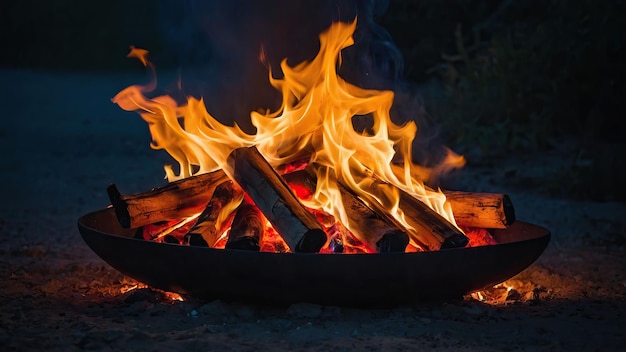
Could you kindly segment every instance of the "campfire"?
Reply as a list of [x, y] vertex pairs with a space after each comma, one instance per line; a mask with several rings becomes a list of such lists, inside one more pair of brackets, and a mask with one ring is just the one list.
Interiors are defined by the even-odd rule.
[[[347, 253], [414, 252], [490, 244], [495, 243], [486, 229], [506, 227], [514, 221], [514, 211], [507, 195], [433, 190], [424, 183], [449, 169], [462, 166], [464, 159], [450, 151], [440, 164], [429, 168], [413, 163], [411, 147], [418, 126], [413, 122], [398, 126], [391, 121], [390, 113], [394, 92], [359, 88], [342, 79], [337, 73], [342, 50], [353, 43], [354, 23], [337, 22], [320, 35], [320, 50], [312, 61], [289, 66], [286, 59], [280, 64], [284, 78], [275, 78], [270, 69], [269, 80], [282, 94], [282, 106], [276, 112], [251, 112], [251, 121], [258, 131], [251, 136], [235, 126], [225, 126], [207, 112], [201, 99], [191, 98], [182, 106], [169, 96], [147, 97], [157, 85], [127, 87], [112, 100], [122, 108], [138, 112], [149, 125], [154, 149], [165, 149], [180, 165], [178, 174], [166, 166], [166, 174], [171, 183], [140, 194], [123, 195], [114, 184], [107, 191], [122, 227], [138, 229], [137, 236], [146, 240], [207, 247], [275, 252]], [[145, 50], [132, 48], [130, 55], [151, 67]], [[368, 116], [371, 125], [358, 128], [354, 120], [358, 116]]]
[[176, 172], [172, 166], [164, 167], [169, 183], [141, 193], [124, 195], [114, 183], [107, 188], [112, 207], [79, 218], [79, 228], [87, 244], [107, 262], [130, 277], [159, 289], [205, 297], [221, 297], [289, 302], [305, 301], [332, 304], [388, 304], [413, 301], [426, 296], [442, 297], [474, 292], [506, 280], [526, 268], [539, 256], [549, 241], [550, 233], [541, 227], [515, 220], [513, 205], [506, 194], [464, 192], [435, 189], [426, 185], [438, 176], [466, 162], [450, 150], [439, 164], [427, 167], [413, 162], [412, 148], [417, 129], [415, 121], [397, 126], [389, 116], [395, 94], [391, 91], [364, 89], [345, 81], [337, 71], [342, 62], [341, 51], [352, 44], [357, 21], [350, 23], [335, 22], [320, 37], [320, 49], [314, 59], [291, 66], [283, 59], [279, 75], [269, 69], [269, 81], [282, 95], [282, 105], [275, 111], [253, 111], [249, 114], [257, 133], [249, 134], [237, 126], [223, 125], [206, 110], [203, 100], [191, 96], [182, 105], [169, 95], [155, 95], [156, 75], [145, 50], [132, 48], [129, 56], [137, 58], [154, 72], [154, 81], [147, 85], [133, 85], [121, 91], [112, 100], [126, 111], [137, 111], [148, 124], [154, 149], [164, 149], [179, 164]]

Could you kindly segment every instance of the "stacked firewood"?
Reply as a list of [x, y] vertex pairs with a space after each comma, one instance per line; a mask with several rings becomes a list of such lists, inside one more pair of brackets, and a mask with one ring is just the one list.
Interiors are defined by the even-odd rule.
[[[115, 185], [109, 186], [108, 193], [120, 224], [126, 228], [137, 228], [140, 238], [149, 239], [158, 237], [171, 242], [197, 246], [220, 247], [231, 249], [260, 250], [265, 239], [274, 238], [274, 251], [285, 251], [315, 253], [326, 247], [332, 252], [342, 252], [346, 240], [359, 242], [371, 252], [404, 252], [409, 242], [415, 243], [422, 250], [436, 250], [468, 246], [468, 237], [457, 227], [415, 197], [399, 188], [394, 189], [400, 194], [399, 206], [404, 214], [405, 224], [401, 223], [377, 202], [355, 193], [344, 185], [339, 184], [339, 191], [350, 224], [340, 224], [330, 215], [305, 207], [300, 199], [314, 194], [316, 183], [314, 173], [307, 168], [286, 172], [294, 168], [285, 168], [277, 172], [254, 147], [234, 149], [229, 157], [230, 175], [221, 170], [189, 177], [146, 192], [124, 196]], [[466, 229], [474, 228], [487, 229], [504, 228], [515, 221], [514, 209], [509, 197], [503, 194], [443, 191], [451, 207], [457, 226]], [[394, 187], [371, 174], [373, 184], [388, 187]], [[346, 228], [355, 229], [357, 233], [350, 233]], [[345, 236], [336, 236], [337, 231]]]

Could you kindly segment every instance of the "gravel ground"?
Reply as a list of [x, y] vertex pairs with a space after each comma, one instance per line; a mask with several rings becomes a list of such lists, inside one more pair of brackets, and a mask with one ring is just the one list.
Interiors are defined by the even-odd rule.
[[504, 165], [468, 165], [456, 182], [466, 190], [509, 193], [516, 208], [518, 218], [550, 228], [554, 237], [543, 256], [529, 268], [500, 286], [461, 298], [385, 309], [333, 307], [303, 303], [286, 306], [264, 306], [224, 300], [203, 301], [187, 296], [182, 303], [157, 290], [143, 288], [122, 292], [138, 284], [107, 265], [85, 246], [75, 225], [79, 215], [107, 206], [106, 185], [115, 182], [128, 194], [164, 184], [162, 167], [168, 156], [148, 148], [149, 135], [145, 124], [137, 115], [121, 111], [108, 100], [126, 85], [143, 81], [143, 76], [1, 70], [3, 122], [0, 126], [1, 169], [0, 250], [0, 344], [3, 350], [188, 350], [192, 349], [245, 351], [272, 350], [445, 350], [623, 350], [626, 339], [626, 307], [625, 204], [576, 201], [551, 197], [520, 186], [528, 173], [538, 173], [565, 158], [566, 148], [546, 155], [525, 155], [523, 159], [512, 156]]

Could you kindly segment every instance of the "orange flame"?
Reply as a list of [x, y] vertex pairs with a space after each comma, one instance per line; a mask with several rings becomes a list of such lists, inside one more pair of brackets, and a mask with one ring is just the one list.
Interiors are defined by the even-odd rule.
[[[180, 171], [177, 175], [170, 166], [166, 166], [166, 177], [171, 181], [197, 174], [223, 169], [230, 174], [226, 160], [231, 151], [236, 148], [255, 145], [267, 160], [275, 167], [308, 156], [310, 169], [317, 175], [317, 187], [313, 196], [302, 201], [309, 208], [322, 210], [332, 215], [358, 237], [358, 229], [350, 228], [350, 222], [342, 204], [338, 183], [345, 185], [367, 202], [378, 202], [411, 231], [415, 231], [404, 221], [402, 210], [398, 208], [399, 196], [394, 188], [376, 182], [367, 175], [376, 174], [378, 178], [411, 194], [432, 208], [453, 224], [455, 220], [443, 193], [425, 188], [424, 181], [438, 173], [464, 164], [464, 159], [451, 152], [442, 164], [430, 169], [413, 163], [411, 149], [417, 126], [413, 121], [400, 127], [391, 121], [390, 112], [394, 97], [393, 91], [363, 89], [343, 80], [336, 72], [341, 62], [341, 51], [354, 43], [352, 36], [356, 27], [356, 20], [351, 23], [335, 23], [325, 32], [320, 35], [320, 50], [313, 60], [290, 67], [285, 58], [280, 65], [284, 78], [274, 78], [270, 69], [269, 81], [282, 95], [282, 105], [277, 111], [265, 113], [251, 112], [251, 121], [258, 131], [253, 135], [246, 134], [237, 126], [225, 126], [208, 113], [202, 100], [190, 97], [186, 104], [179, 106], [171, 96], [148, 98], [144, 94], [154, 88], [154, 82], [149, 86], [132, 85], [116, 95], [112, 100], [125, 110], [138, 110], [141, 116], [148, 124], [153, 140], [151, 146], [155, 149], [164, 149], [180, 164]], [[374, 122], [369, 130], [360, 132], [354, 129], [353, 118], [358, 115], [368, 115]], [[138, 57], [147, 65], [146, 52], [133, 48], [131, 55]], [[394, 161], [401, 161], [400, 167], [392, 165]]]

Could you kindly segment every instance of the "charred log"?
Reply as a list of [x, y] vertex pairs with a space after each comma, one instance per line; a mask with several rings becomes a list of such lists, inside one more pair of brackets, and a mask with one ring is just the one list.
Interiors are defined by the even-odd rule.
[[308, 212], [289, 188], [284, 180], [263, 157], [255, 147], [235, 149], [229, 156], [228, 160], [232, 170], [234, 180], [243, 188], [285, 241], [292, 251], [299, 252], [318, 252], [325, 243], [327, 238], [322, 226], [312, 214]]
[[237, 249], [255, 251], [260, 251], [260, 242], [263, 236], [265, 227], [264, 218], [262, 214], [256, 206], [248, 202], [244, 202], [239, 207], [236, 212], [229, 234], [228, 240], [225, 247], [227, 249]]
[[[108, 193], [122, 227], [134, 228], [157, 222], [191, 216], [202, 211], [202, 206], [207, 204], [211, 200], [214, 188], [205, 186], [211, 184], [215, 176], [219, 176], [215, 182], [222, 183], [227, 179], [221, 170], [213, 173], [194, 176], [174, 182], [177, 186], [173, 188], [169, 185], [134, 195], [122, 195], [114, 184], [108, 187]], [[490, 228], [505, 228], [516, 220], [514, 207], [508, 195], [495, 193], [478, 193], [443, 190], [450, 204], [457, 224], [463, 227]], [[182, 188], [194, 196], [188, 198], [173, 195], [180, 192]], [[175, 198], [176, 205], [166, 203], [166, 199]], [[140, 209], [147, 209], [149, 214], [141, 214]], [[159, 210], [160, 205], [165, 207]]]
[[379, 253], [392, 252], [405, 252], [406, 248], [409, 243], [409, 237], [406, 232], [396, 230], [385, 233], [381, 238], [376, 244]]
[[[402, 233], [403, 231], [378, 215], [366, 205], [355, 195], [342, 185], [338, 185], [341, 196], [342, 204], [348, 217], [348, 226], [357, 237], [372, 250], [379, 248], [377, 244], [385, 234], [398, 232]], [[285, 180], [291, 185], [295, 187], [301, 187], [307, 189], [310, 194], [314, 193], [316, 182], [315, 177], [303, 170], [291, 173], [284, 176]]]
[[464, 247], [468, 244], [469, 240], [463, 233], [463, 232], [453, 225], [447, 220], [424, 203], [413, 197], [405, 191], [399, 189], [400, 195], [400, 201], [399, 206], [405, 214], [405, 219], [410, 226], [416, 230], [416, 235], [430, 250]]
[[185, 236], [185, 242], [189, 245], [214, 247], [220, 236], [228, 227], [232, 223], [235, 212], [234, 211], [241, 203], [243, 199], [243, 191], [231, 181], [226, 181], [217, 186], [209, 202], [204, 210], [200, 215], [196, 223]]
[[118, 220], [123, 228], [135, 228], [165, 220], [177, 219], [194, 215], [202, 211], [211, 197], [217, 186], [228, 179], [223, 171], [215, 171], [215, 172], [194, 176], [170, 183], [162, 187], [155, 188], [149, 191], [131, 195], [122, 195], [114, 183], [106, 189], [114, 209]]
[[[366, 187], [373, 189], [378, 189], [379, 194], [398, 194], [398, 206], [404, 214], [404, 220], [409, 226], [405, 229], [411, 238], [422, 246], [430, 250], [436, 250], [450, 248], [464, 247], [468, 244], [469, 240], [463, 233], [463, 232], [423, 202], [415, 198], [407, 192], [394, 185], [384, 181], [372, 173], [366, 171], [360, 176], [361, 180], [368, 184]], [[390, 223], [394, 224], [396, 228], [404, 229], [403, 224], [397, 219], [389, 213], [388, 209], [375, 198], [366, 194], [360, 195], [370, 208]]]

